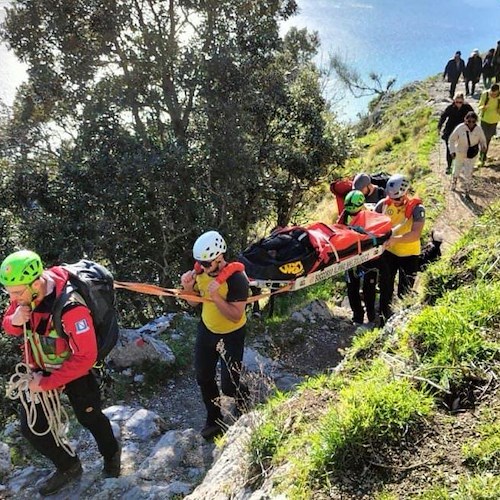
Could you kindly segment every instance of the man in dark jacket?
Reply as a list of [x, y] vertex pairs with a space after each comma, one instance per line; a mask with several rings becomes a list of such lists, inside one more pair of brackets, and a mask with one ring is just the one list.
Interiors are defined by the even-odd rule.
[[447, 78], [447, 80], [450, 84], [449, 94], [452, 99], [455, 93], [456, 86], [460, 77], [464, 72], [465, 68], [465, 64], [463, 59], [461, 57], [461, 52], [457, 51], [452, 59], [450, 59], [446, 65], [443, 75], [443, 79]]
[[[479, 82], [482, 71], [482, 64], [483, 62], [478, 49], [474, 49], [470, 57], [469, 57], [466, 65], [464, 74], [465, 82], [466, 96], [474, 95], [475, 91], [475, 85]], [[471, 88], [469, 91], [469, 83], [471, 83]]]
[[[449, 150], [448, 141], [450, 135], [456, 127], [464, 122], [465, 116], [469, 111], [473, 111], [472, 107], [464, 101], [464, 94], [462, 93], [455, 94], [453, 103], [448, 106], [443, 112], [438, 123], [438, 128], [442, 133], [441, 137], [445, 141], [446, 147], [447, 166], [446, 173], [451, 174], [451, 167], [453, 159]], [[444, 124], [443, 130], [441, 130]]]
[[361, 191], [365, 198], [365, 203], [375, 204], [385, 197], [385, 189], [379, 186], [373, 184], [370, 176], [366, 173], [359, 173], [354, 177], [353, 184], [353, 190], [357, 190]]

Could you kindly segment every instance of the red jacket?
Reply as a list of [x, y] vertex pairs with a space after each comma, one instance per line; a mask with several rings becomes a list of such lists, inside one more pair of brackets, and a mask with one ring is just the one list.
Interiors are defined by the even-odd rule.
[[[59, 368], [44, 376], [39, 385], [45, 390], [51, 390], [62, 386], [88, 373], [97, 360], [97, 342], [90, 310], [82, 305], [76, 305], [62, 311], [62, 322], [67, 338], [57, 338], [57, 352], [70, 351], [71, 355], [62, 364]], [[54, 267], [44, 271], [44, 276], [52, 279], [55, 283], [55, 293], [48, 294], [32, 311], [29, 323], [26, 325], [28, 329], [42, 336], [54, 329], [52, 318], [52, 309], [56, 298], [60, 296], [63, 291], [68, 280], [68, 272], [60, 267]], [[2, 326], [7, 334], [17, 336], [23, 336], [23, 327], [12, 325], [12, 317], [18, 305], [17, 301], [12, 301], [8, 307], [4, 315]], [[26, 341], [25, 351], [31, 368], [46, 369], [35, 361], [30, 343]]]

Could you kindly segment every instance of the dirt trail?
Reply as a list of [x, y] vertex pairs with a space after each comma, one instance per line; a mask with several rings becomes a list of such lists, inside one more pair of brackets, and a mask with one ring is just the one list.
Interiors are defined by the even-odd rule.
[[[271, 335], [263, 325], [252, 324], [247, 341], [247, 346], [255, 346], [266, 356], [281, 362], [284, 370], [298, 376], [311, 375], [328, 369], [336, 365], [341, 357], [341, 352], [350, 342], [355, 330], [349, 321], [351, 314], [350, 309], [343, 307], [337, 307], [334, 312], [334, 318], [314, 324], [298, 324], [287, 322], [276, 332]], [[489, 156], [491, 159], [485, 167], [475, 170], [473, 184], [469, 199], [460, 191], [450, 192], [450, 177], [445, 174], [446, 163], [444, 142], [436, 146], [430, 157], [430, 166], [441, 181], [446, 193], [446, 206], [433, 227], [444, 239], [443, 247], [445, 251], [452, 244], [472, 225], [475, 218], [495, 199], [500, 180], [500, 137], [495, 137], [491, 144]], [[196, 383], [193, 368], [190, 367], [170, 381], [149, 399], [148, 405], [165, 419], [169, 428], [202, 428], [204, 420], [204, 410]], [[438, 117], [450, 102], [448, 98], [448, 84], [441, 82], [433, 82], [426, 87], [431, 97], [431, 103]], [[479, 91], [476, 98], [469, 98], [468, 102], [476, 108], [479, 96]]]
[[[446, 204], [445, 208], [434, 224], [434, 228], [444, 239], [443, 246], [445, 250], [452, 244], [470, 227], [477, 216], [484, 212], [485, 208], [497, 199], [498, 188], [500, 184], [500, 138], [497, 134], [491, 141], [488, 154], [488, 160], [485, 166], [474, 170], [470, 196], [466, 197], [459, 183], [457, 192], [450, 191], [450, 176], [445, 174], [446, 164], [446, 150], [444, 142], [440, 142], [432, 153], [430, 159], [430, 166], [441, 181], [445, 191]], [[431, 82], [428, 89], [431, 99], [430, 103], [434, 108], [438, 117], [452, 101], [447, 97], [449, 84], [441, 81]], [[478, 100], [483, 89], [481, 85], [474, 96], [467, 97], [466, 101], [477, 111]], [[459, 83], [457, 91], [462, 90], [463, 83]]]

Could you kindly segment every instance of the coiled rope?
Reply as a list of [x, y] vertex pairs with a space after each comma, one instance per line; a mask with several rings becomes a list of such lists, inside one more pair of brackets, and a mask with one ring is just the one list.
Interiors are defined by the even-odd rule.
[[[66, 411], [61, 404], [58, 390], [52, 390], [36, 392], [32, 391], [29, 387], [29, 382], [33, 379], [32, 371], [27, 362], [16, 365], [14, 374], [11, 377], [6, 388], [6, 396], [10, 399], [14, 400], [19, 399], [25, 410], [28, 427], [34, 435], [41, 436], [51, 433], [57, 446], [62, 447], [73, 458], [76, 454], [66, 438], [69, 428], [69, 419]], [[43, 431], [36, 431], [35, 427], [37, 420], [37, 413], [41, 407], [48, 423], [47, 429]], [[24, 327], [25, 356], [27, 361], [27, 343], [26, 326]]]

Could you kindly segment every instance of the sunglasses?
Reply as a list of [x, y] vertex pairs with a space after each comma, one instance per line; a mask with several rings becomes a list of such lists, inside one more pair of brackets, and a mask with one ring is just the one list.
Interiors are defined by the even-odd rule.
[[198, 265], [199, 263], [203, 268], [207, 268], [211, 267], [214, 261], [198, 261]]
[[455, 103], [458, 104], [464, 104], [464, 101], [458, 100], [456, 100]]
[[402, 200], [403, 198], [404, 197], [400, 197], [396, 198], [392, 198], [392, 201], [394, 201], [398, 202]]
[[475, 123], [478, 121], [476, 120], [466, 120], [466, 123]]

